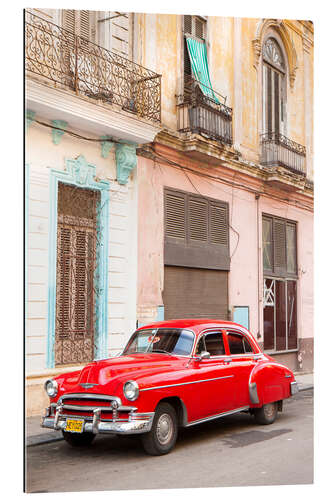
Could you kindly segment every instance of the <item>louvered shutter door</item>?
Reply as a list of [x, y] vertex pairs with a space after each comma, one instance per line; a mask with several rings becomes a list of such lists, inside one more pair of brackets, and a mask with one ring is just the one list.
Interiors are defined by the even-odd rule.
[[97, 17], [95, 11], [80, 10], [80, 22], [79, 35], [87, 40], [96, 43], [97, 27]]
[[76, 25], [77, 27], [76, 18], [76, 11], [74, 10], [70, 10], [67, 9], [63, 10], [63, 27], [70, 32], [74, 34], [76, 33]]
[[71, 232], [70, 228], [58, 227], [58, 281], [57, 285], [58, 299], [58, 308], [59, 308], [57, 317], [58, 321], [58, 334], [60, 339], [68, 338], [70, 325], [69, 326], [70, 308], [70, 258], [71, 236]]
[[274, 218], [273, 224], [274, 242], [274, 273], [278, 275], [285, 274], [286, 270], [286, 226], [285, 222]]
[[188, 34], [192, 34], [192, 16], [188, 15], [184, 15], [184, 33]]
[[182, 239], [184, 242], [185, 240], [186, 233], [185, 228], [186, 223], [185, 210], [185, 195], [181, 193], [173, 193], [167, 192], [165, 198], [165, 232], [167, 237]]
[[205, 25], [204, 21], [196, 17], [195, 20], [195, 36], [201, 39], [204, 39], [205, 37]]
[[58, 227], [57, 250], [56, 315], [55, 350], [55, 359], [56, 365], [91, 361], [94, 356], [94, 318], [95, 302], [94, 275], [95, 271], [97, 238], [96, 229], [96, 205], [98, 197], [96, 192], [59, 183], [58, 198]]
[[165, 189], [164, 202], [165, 231], [164, 246], [164, 254], [165, 264], [197, 268], [230, 270], [229, 243], [228, 204], [219, 201], [169, 189]]
[[211, 243], [223, 245], [227, 247], [228, 245], [228, 229], [227, 212], [227, 208], [215, 204], [211, 202], [210, 205], [210, 239]]
[[199, 241], [205, 243], [208, 239], [208, 203], [206, 200], [202, 200], [195, 198], [190, 197], [188, 205], [188, 216], [189, 226], [188, 233], [189, 239]]

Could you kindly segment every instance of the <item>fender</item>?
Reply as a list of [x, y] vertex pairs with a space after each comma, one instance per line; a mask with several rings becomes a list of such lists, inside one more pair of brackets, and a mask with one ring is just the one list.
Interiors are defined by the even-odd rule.
[[290, 383], [294, 381], [294, 376], [291, 370], [284, 366], [272, 360], [267, 360], [259, 363], [254, 367], [250, 375], [249, 382], [249, 392], [251, 407], [259, 407], [265, 404], [282, 400], [291, 397], [290, 387]]

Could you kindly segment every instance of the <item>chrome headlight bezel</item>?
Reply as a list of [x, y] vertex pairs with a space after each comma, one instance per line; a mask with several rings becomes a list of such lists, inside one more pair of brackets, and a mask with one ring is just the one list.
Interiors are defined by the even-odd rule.
[[55, 380], [51, 379], [49, 379], [45, 382], [44, 387], [44, 388], [48, 396], [48, 397], [53, 398], [58, 394], [58, 384]]
[[123, 392], [126, 399], [130, 401], [135, 401], [139, 396], [139, 387], [136, 381], [130, 380], [126, 382], [125, 381], [123, 388]]

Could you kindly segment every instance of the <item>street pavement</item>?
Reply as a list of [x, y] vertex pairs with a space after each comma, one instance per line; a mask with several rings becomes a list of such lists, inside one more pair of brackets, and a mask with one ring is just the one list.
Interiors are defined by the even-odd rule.
[[234, 415], [181, 430], [175, 449], [168, 455], [157, 457], [147, 456], [141, 446], [139, 438], [98, 436], [90, 447], [78, 449], [71, 448], [62, 440], [26, 447], [26, 492], [49, 492], [147, 489], [201, 487], [309, 484], [313, 483], [313, 391], [308, 384], [303, 383], [303, 391], [284, 402], [284, 408], [273, 425], [261, 426], [255, 424], [253, 417], [245, 413]]

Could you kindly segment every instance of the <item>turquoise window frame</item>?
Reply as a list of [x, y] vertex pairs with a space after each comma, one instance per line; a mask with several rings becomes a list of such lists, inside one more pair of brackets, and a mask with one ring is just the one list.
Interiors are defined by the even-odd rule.
[[107, 358], [108, 320], [108, 253], [109, 231], [109, 198], [110, 182], [105, 180], [96, 181], [96, 166], [88, 163], [82, 155], [75, 159], [65, 159], [66, 171], [59, 171], [55, 169], [50, 169], [50, 202], [49, 225], [49, 256], [48, 285], [48, 322], [47, 355], [46, 364], [48, 368], [55, 368], [55, 354], [54, 350], [55, 342], [56, 285], [57, 239], [57, 210], [58, 186], [60, 182], [83, 188], [96, 190], [100, 192], [100, 204], [101, 208], [98, 220], [100, 235], [100, 244], [97, 256], [97, 275], [99, 279], [98, 285], [99, 293], [96, 302], [96, 316], [95, 359]]

